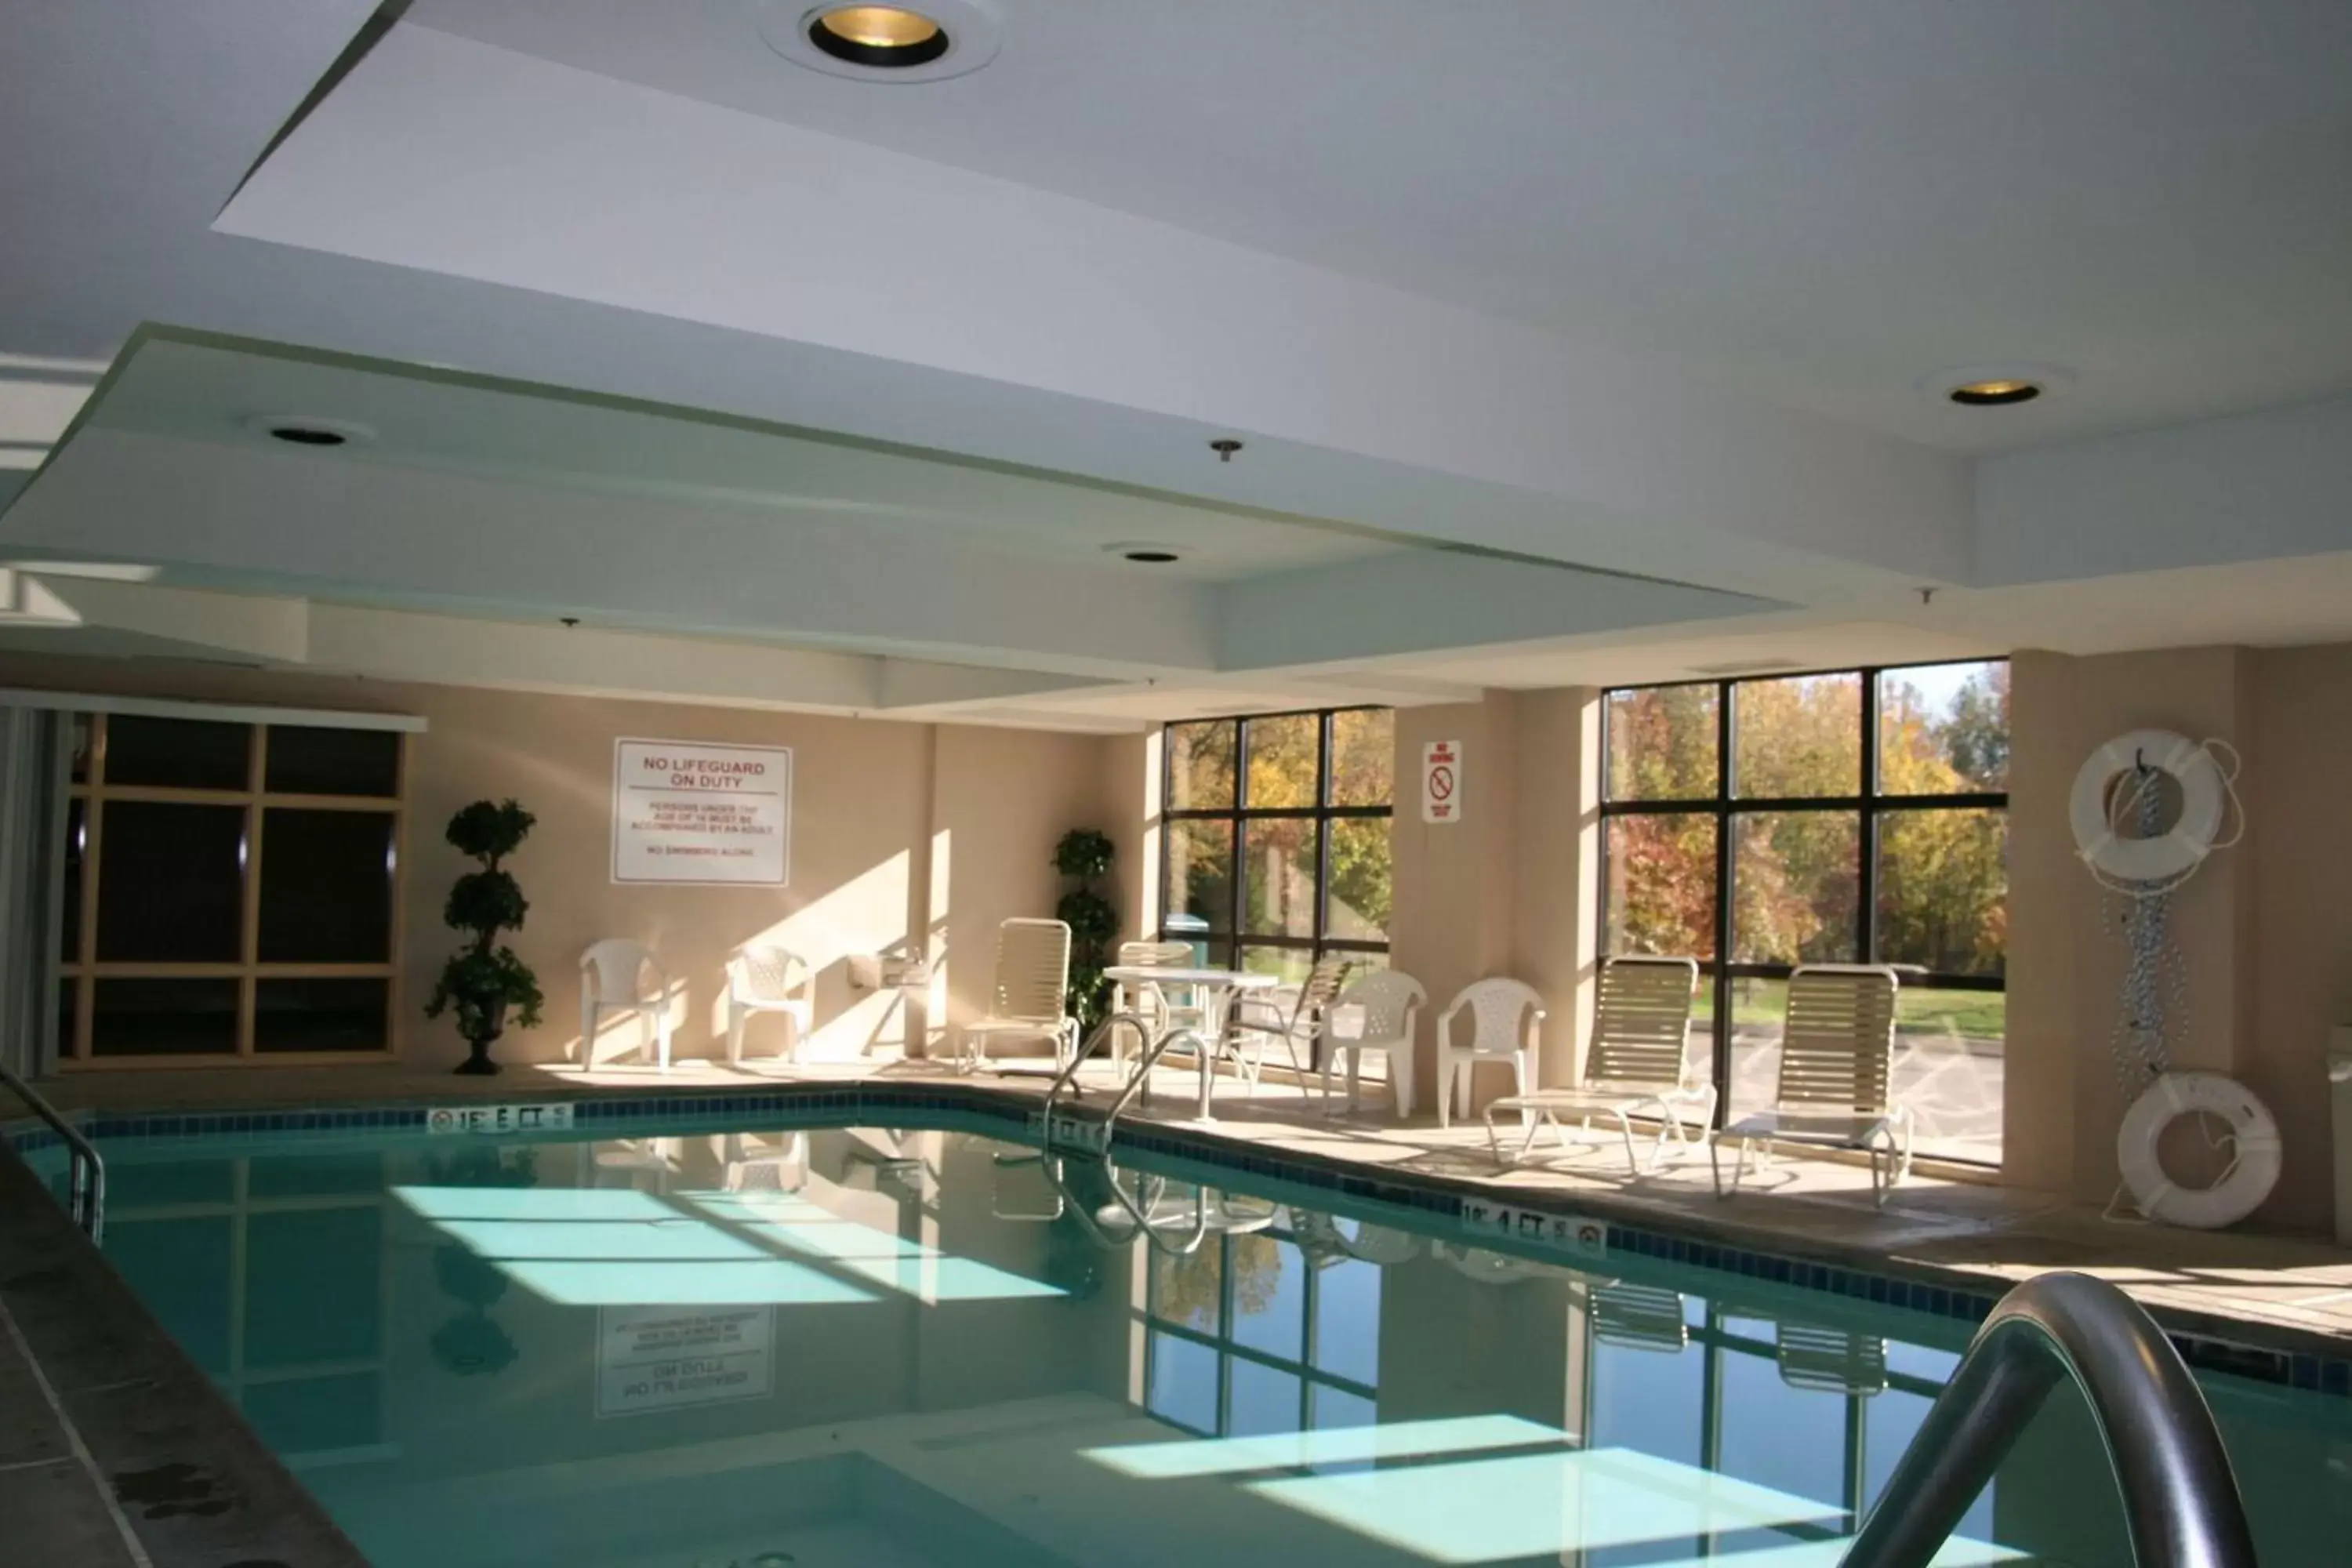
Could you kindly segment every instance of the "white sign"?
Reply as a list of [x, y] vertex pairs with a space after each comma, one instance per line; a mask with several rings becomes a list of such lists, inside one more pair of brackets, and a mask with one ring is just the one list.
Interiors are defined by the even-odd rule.
[[1459, 1215], [1464, 1230], [1505, 1237], [1548, 1250], [1588, 1256], [1606, 1256], [1609, 1226], [1604, 1221], [1573, 1215], [1560, 1215], [1496, 1204], [1484, 1199], [1464, 1199]]
[[1460, 742], [1454, 741], [1436, 741], [1424, 743], [1423, 754], [1423, 819], [1428, 823], [1454, 823], [1461, 819], [1462, 758]]
[[793, 754], [789, 748], [729, 746], [654, 740], [623, 739], [615, 742], [612, 879], [618, 883], [656, 883], [785, 885], [788, 881]]
[[474, 1105], [429, 1108], [425, 1129], [429, 1134], [499, 1134], [568, 1131], [573, 1127], [573, 1106], [568, 1102], [501, 1105]]
[[599, 1308], [598, 1327], [596, 1415], [601, 1418], [764, 1396], [772, 1391], [773, 1306], [746, 1305], [734, 1307], [610, 1306]]

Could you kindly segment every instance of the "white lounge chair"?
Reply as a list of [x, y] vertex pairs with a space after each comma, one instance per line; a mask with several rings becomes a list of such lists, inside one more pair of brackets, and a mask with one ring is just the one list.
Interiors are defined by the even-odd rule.
[[667, 975], [646, 943], [625, 938], [609, 938], [595, 942], [584, 951], [581, 962], [582, 1058], [583, 1067], [595, 1066], [595, 1047], [601, 1024], [610, 1017], [635, 1013], [640, 1021], [640, 1050], [657, 1043], [659, 1071], [668, 1072], [671, 1059], [670, 989]]
[[1057, 1068], [1076, 1050], [1076, 1021], [1066, 1011], [1071, 932], [1068, 925], [1059, 920], [1015, 919], [1004, 921], [999, 927], [991, 1005], [988, 1014], [965, 1025], [961, 1032], [961, 1056], [966, 1070], [975, 1070], [985, 1062], [988, 1043], [998, 1040], [1042, 1040], [1048, 1044]]
[[808, 964], [796, 954], [781, 947], [760, 945], [744, 948], [729, 962], [728, 1058], [730, 1066], [740, 1062], [748, 1021], [756, 1014], [779, 1014], [786, 1019], [788, 1031], [783, 1060], [794, 1060], [801, 1045], [814, 1028], [814, 978]]
[[[1440, 1128], [1450, 1126], [1449, 1107], [1458, 1095], [1461, 1116], [1471, 1115], [1475, 1065], [1482, 1060], [1507, 1062], [1514, 1071], [1514, 1094], [1526, 1095], [1535, 1078], [1541, 1025], [1546, 1016], [1542, 997], [1530, 985], [1510, 978], [1489, 978], [1474, 983], [1457, 994], [1440, 1016], [1437, 1025], [1438, 1105]], [[1470, 1037], [1465, 1045], [1455, 1045], [1456, 1019], [1466, 1008], [1471, 1016]]]
[[1882, 1393], [1888, 1387], [1885, 1340], [1879, 1336], [1809, 1324], [1780, 1322], [1776, 1332], [1776, 1358], [1781, 1381], [1795, 1388], [1867, 1397]]
[[1862, 1150], [1870, 1155], [1874, 1203], [1883, 1206], [1889, 1194], [1910, 1172], [1913, 1139], [1912, 1116], [1891, 1100], [1891, 1071], [1899, 978], [1895, 969], [1887, 965], [1820, 964], [1799, 967], [1790, 978], [1774, 1109], [1740, 1118], [1717, 1136], [1739, 1142], [1730, 1186], [1724, 1186], [1718, 1154], [1712, 1160], [1717, 1196], [1737, 1194], [1754, 1142], [1762, 1140], [1768, 1160], [1776, 1142]]
[[[1412, 1101], [1414, 1038], [1419, 1009], [1427, 1003], [1426, 988], [1410, 976], [1395, 971], [1377, 971], [1348, 984], [1325, 1014], [1317, 1033], [1321, 1044], [1321, 1084], [1327, 1106], [1332, 1092], [1332, 1067], [1337, 1052], [1348, 1052], [1348, 1110], [1351, 1115], [1357, 1110], [1361, 1056], [1368, 1051], [1385, 1056], [1395, 1111], [1400, 1121], [1411, 1117]], [[1352, 1023], [1357, 1033], [1339, 1034], [1339, 1027]]]
[[[1716, 1101], [1714, 1087], [1690, 1081], [1685, 1068], [1685, 1045], [1698, 965], [1687, 958], [1619, 957], [1601, 964], [1583, 1083], [1576, 1088], [1532, 1090], [1490, 1102], [1485, 1116], [1494, 1157], [1502, 1163], [1496, 1116], [1519, 1111], [1527, 1123], [1524, 1139], [1510, 1163], [1526, 1159], [1544, 1125], [1550, 1125], [1562, 1150], [1570, 1146], [1560, 1117], [1613, 1117], [1622, 1140], [1630, 1175], [1655, 1169], [1670, 1139], [1686, 1152], [1694, 1140], [1706, 1141]], [[1635, 1116], [1654, 1117], [1661, 1125], [1646, 1168], [1636, 1152], [1632, 1123]]]
[[1690, 1333], [1684, 1295], [1663, 1287], [1602, 1281], [1593, 1283], [1587, 1296], [1594, 1339], [1600, 1343], [1654, 1352], [1678, 1353], [1687, 1347]]

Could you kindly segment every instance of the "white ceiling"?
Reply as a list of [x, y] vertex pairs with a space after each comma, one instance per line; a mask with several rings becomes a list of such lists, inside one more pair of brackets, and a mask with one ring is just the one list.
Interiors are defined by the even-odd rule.
[[[1104, 571], [1211, 582], [1376, 556], [1409, 546], [1357, 531], [1037, 474], [696, 416], [689, 411], [626, 405], [393, 366], [160, 337], [144, 342], [89, 409], [85, 427], [170, 437], [285, 455], [290, 449], [248, 422], [278, 415], [359, 424], [373, 436], [333, 455], [337, 463], [407, 467], [675, 502], [748, 506], [774, 511], [781, 523], [817, 521], [876, 531], [911, 551], [940, 540], [984, 541], [991, 551]], [[1182, 559], [1149, 567], [1128, 563], [1108, 547], [1137, 541], [1170, 544]]]
[[[415, 0], [408, 21], [614, 78], [1054, 192], [1645, 356], [1667, 358], [1748, 393], [1919, 441], [1976, 451], [2308, 398], [2352, 386], [2352, 7], [2338, 0], [1491, 0], [1453, 8], [1411, 0], [1002, 0], [1004, 47], [986, 69], [940, 84], [887, 90], [792, 67], [761, 46], [745, 0]], [[1917, 395], [1915, 383], [1942, 367], [2020, 359], [2072, 366], [2082, 378], [2073, 396], [2012, 411], [1964, 411]]]
[[[1673, 679], [1696, 667], [2352, 637], [2352, 6], [2340, 0], [1483, 0], [1475, 9], [1369, 0], [1003, 0], [1003, 52], [978, 74], [920, 88], [845, 81], [790, 66], [758, 41], [759, 0], [420, 0], [277, 142], [372, 12], [373, 0], [18, 0], [0, 79], [0, 559], [131, 561], [157, 577], [75, 592], [108, 608], [70, 633], [103, 650], [225, 647], [278, 662], [438, 679], [518, 651], [435, 617], [498, 617], [547, 636], [563, 613], [618, 637], [573, 684], [616, 691], [658, 642], [664, 695], [1089, 725], [1314, 700], [1443, 700], [1476, 687]], [[1930, 369], [2017, 358], [2071, 365], [2071, 395], [2018, 409], [1962, 413], [1919, 395]], [[324, 456], [264, 447], [237, 423], [251, 413], [309, 413], [377, 425], [373, 447]], [[1097, 548], [1129, 537], [1191, 544], [1187, 567], [1139, 575]], [[530, 689], [564, 689], [574, 642], [529, 640]], [[765, 646], [772, 659], [706, 680], [699, 637]], [[1249, 446], [1224, 466], [1205, 441], [1231, 433]]]

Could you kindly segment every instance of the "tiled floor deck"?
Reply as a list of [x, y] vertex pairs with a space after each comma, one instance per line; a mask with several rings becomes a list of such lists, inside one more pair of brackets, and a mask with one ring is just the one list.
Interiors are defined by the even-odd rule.
[[[1843, 1255], [1858, 1264], [1959, 1271], [1998, 1284], [2060, 1267], [2101, 1275], [2167, 1313], [2176, 1325], [2223, 1335], [2231, 1323], [2262, 1325], [2264, 1341], [2342, 1357], [2352, 1352], [2352, 1253], [2319, 1240], [2241, 1232], [2208, 1233], [2106, 1220], [2096, 1207], [2048, 1194], [1917, 1173], [1881, 1211], [1871, 1205], [1867, 1171], [1849, 1163], [1786, 1157], [1749, 1178], [1747, 1191], [1731, 1203], [1716, 1200], [1704, 1158], [1633, 1182], [1624, 1178], [1622, 1145], [1599, 1142], [1570, 1159], [1557, 1158], [1548, 1137], [1528, 1166], [1499, 1170], [1488, 1156], [1482, 1125], [1440, 1130], [1430, 1116], [1399, 1127], [1379, 1104], [1355, 1119], [1328, 1117], [1311, 1093], [1270, 1080], [1254, 1100], [1227, 1080], [1217, 1091], [1217, 1134], [1271, 1150], [1476, 1183], [1505, 1201], [1520, 1193], [1632, 1224], [1646, 1220], [1762, 1251], [1794, 1247], [1806, 1256]], [[395, 1067], [73, 1075], [46, 1088], [64, 1109], [183, 1110], [527, 1099], [589, 1089], [685, 1094], [796, 1082], [851, 1083], [870, 1077], [973, 1083], [1013, 1094], [1043, 1095], [1042, 1079], [1018, 1077], [958, 1079], [941, 1064], [912, 1062], [787, 1065], [763, 1060], [738, 1067], [683, 1061], [666, 1078], [645, 1067], [514, 1068], [490, 1079]], [[1173, 1122], [1192, 1116], [1196, 1080], [1188, 1073], [1168, 1071], [1146, 1116]], [[1101, 1104], [1109, 1069], [1087, 1069], [1091, 1101]]]

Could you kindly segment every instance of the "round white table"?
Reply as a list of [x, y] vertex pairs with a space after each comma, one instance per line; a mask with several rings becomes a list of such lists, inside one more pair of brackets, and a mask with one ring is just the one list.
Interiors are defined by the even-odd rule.
[[[1239, 970], [1150, 965], [1117, 965], [1102, 972], [1109, 980], [1129, 986], [1180, 987], [1193, 991], [1201, 1013], [1206, 1046], [1200, 1053], [1199, 1121], [1213, 1121], [1211, 1105], [1215, 1059], [1226, 1036], [1233, 1004], [1243, 992], [1269, 988], [1281, 983], [1279, 975]], [[1150, 1060], [1160, 1042], [1150, 1042], [1143, 1059]]]

